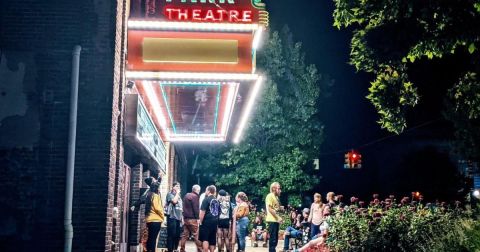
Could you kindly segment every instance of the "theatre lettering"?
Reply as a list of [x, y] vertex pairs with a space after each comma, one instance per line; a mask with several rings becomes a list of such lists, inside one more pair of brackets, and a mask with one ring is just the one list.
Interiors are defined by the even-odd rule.
[[229, 10], [219, 9], [215, 10], [195, 9], [171, 8], [165, 8], [165, 15], [169, 20], [180, 21], [191, 21], [214, 22], [218, 22], [241, 23], [252, 23], [252, 11], [248, 10]]

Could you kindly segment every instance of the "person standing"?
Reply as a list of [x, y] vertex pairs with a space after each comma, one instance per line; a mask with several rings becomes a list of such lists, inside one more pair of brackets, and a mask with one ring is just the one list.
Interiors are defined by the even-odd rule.
[[202, 243], [203, 252], [214, 252], [216, 244], [216, 237], [218, 222], [218, 217], [220, 209], [219, 203], [215, 196], [216, 192], [216, 187], [213, 185], [209, 185], [206, 190], [206, 196], [201, 205], [199, 217], [200, 217], [199, 239]]
[[238, 248], [238, 252], [245, 252], [246, 242], [245, 237], [247, 236], [248, 230], [249, 218], [248, 220], [249, 211], [249, 207], [247, 203], [248, 199], [244, 192], [238, 192], [235, 198], [237, 205], [234, 211], [234, 219], [236, 222], [236, 233]]
[[310, 234], [310, 239], [313, 239], [313, 237], [320, 233], [320, 225], [322, 224], [323, 220], [323, 205], [321, 196], [319, 193], [315, 193], [314, 196], [314, 201], [311, 206], [310, 209], [310, 214], [308, 218], [308, 222], [311, 223]]
[[269, 237], [269, 252], [276, 252], [276, 247], [278, 243], [278, 238], [279, 226], [283, 221], [278, 212], [280, 208], [279, 197], [281, 192], [281, 188], [279, 182], [273, 182], [270, 187], [270, 193], [266, 197], [265, 201], [266, 205], [266, 213], [267, 211], [266, 222], [268, 223]]
[[183, 206], [180, 192], [181, 192], [180, 182], [174, 182], [171, 191], [167, 195], [166, 199], [167, 205], [167, 233], [168, 237], [167, 242], [167, 248], [168, 252], [172, 252], [177, 250], [179, 243], [181, 231], [181, 228], [183, 224]]
[[164, 220], [164, 212], [162, 202], [158, 191], [159, 187], [157, 183], [150, 185], [150, 190], [147, 196], [146, 200], [145, 213], [148, 232], [147, 245], [147, 252], [156, 252], [156, 243], [158, 235], [160, 230], [161, 224]]
[[202, 247], [201, 243], [198, 239], [199, 219], [199, 194], [201, 189], [199, 185], [193, 185], [192, 188], [192, 192], [186, 194], [183, 199], [183, 209], [184, 225], [180, 243], [180, 251], [185, 252], [185, 246], [186, 242], [191, 234], [194, 238], [195, 245], [197, 246], [197, 251], [201, 251]]
[[217, 240], [218, 252], [224, 252], [223, 248], [225, 247], [227, 252], [232, 252], [231, 244], [230, 239], [231, 241], [231, 236], [230, 231], [233, 213], [232, 204], [230, 201], [230, 196], [224, 189], [219, 190], [217, 199], [219, 200], [220, 210], [218, 222], [217, 236]]
[[333, 192], [328, 192], [326, 196], [327, 203], [325, 205], [323, 210], [323, 214], [324, 218], [327, 216], [333, 215], [333, 212], [336, 206], [335, 199], [335, 193]]

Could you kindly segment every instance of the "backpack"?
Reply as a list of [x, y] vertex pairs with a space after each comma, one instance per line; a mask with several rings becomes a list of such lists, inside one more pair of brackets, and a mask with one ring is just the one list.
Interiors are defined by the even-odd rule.
[[219, 203], [220, 207], [220, 212], [219, 219], [230, 219], [231, 217], [231, 206], [230, 202], [226, 199], [224, 199]]
[[209, 210], [212, 216], [216, 217], [220, 216], [219, 215], [220, 204], [218, 200], [214, 198], [210, 201]]

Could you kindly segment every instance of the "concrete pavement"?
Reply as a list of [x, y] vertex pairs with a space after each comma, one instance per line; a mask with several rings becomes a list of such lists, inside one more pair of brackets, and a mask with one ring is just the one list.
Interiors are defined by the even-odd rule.
[[[263, 247], [263, 242], [259, 242], [259, 247], [255, 247], [251, 246], [253, 245], [249, 237], [247, 237], [246, 240], [246, 252], [268, 252], [268, 247]], [[196, 252], [196, 248], [194, 243], [192, 242], [194, 241], [187, 241], [186, 248], [186, 252]], [[282, 250], [284, 240], [279, 240], [276, 251], [278, 252]]]

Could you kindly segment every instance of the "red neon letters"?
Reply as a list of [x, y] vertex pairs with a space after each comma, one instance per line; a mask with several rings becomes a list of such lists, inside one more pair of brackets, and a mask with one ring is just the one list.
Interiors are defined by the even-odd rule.
[[252, 23], [252, 10], [226, 10], [222, 9], [218, 10], [194, 9], [170, 8], [164, 8], [164, 14], [167, 19], [175, 21], [214, 22], [219, 22], [242, 23]]

